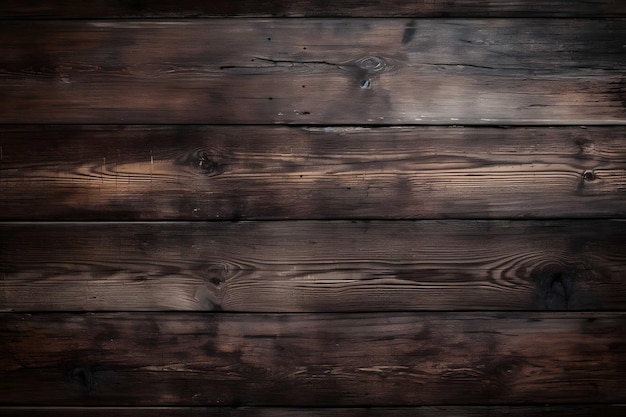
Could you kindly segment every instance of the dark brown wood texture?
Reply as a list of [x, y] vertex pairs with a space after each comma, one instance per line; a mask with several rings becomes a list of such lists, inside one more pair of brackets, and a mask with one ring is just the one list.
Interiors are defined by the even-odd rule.
[[112, 417], [239, 417], [400, 417], [543, 417], [548, 415], [555, 417], [587, 417], [591, 416], [614, 417], [623, 417], [626, 406], [619, 405], [571, 406], [554, 405], [550, 406], [443, 406], [356, 408], [292, 408], [284, 407], [278, 408], [264, 407], [260, 408], [250, 407], [47, 407], [43, 408], [29, 407], [0, 407], [0, 416], [7, 417]]
[[183, 0], [5, 1], [0, 7], [0, 416], [145, 416], [332, 417], [623, 416], [626, 404], [626, 2], [619, 0], [343, 0]]
[[210, 20], [140, 21], [70, 21], [3, 22], [0, 28], [0, 97], [0, 123], [125, 123], [348, 124], [626, 124], [624, 84], [626, 65], [626, 25], [623, 20], [465, 19], [442, 20], [378, 19], [214, 19]]
[[518, 128], [505, 129], [491, 128], [421, 127], [360, 128], [344, 127], [311, 128], [222, 126], [88, 126], [54, 126], [32, 127], [4, 127], [0, 141], [0, 217], [7, 219], [153, 219], [219, 219], [456, 218], [561, 218], [617, 217], [626, 215], [626, 127]]
[[142, 223], [103, 224], [0, 224], [0, 273], [3, 289], [0, 293], [0, 309], [5, 311], [196, 310], [291, 312], [453, 310], [625, 310], [626, 297], [626, 221], [489, 222], [341, 222]]
[[313, 315], [280, 315], [149, 313], [88, 314], [1, 315], [0, 334], [4, 342], [0, 347], [0, 401], [5, 404], [76, 405], [253, 405], [318, 406], [519, 403], [525, 404], [607, 402], [620, 401], [626, 394], [626, 387], [621, 379], [626, 365], [626, 317], [624, 313], [514, 314], [460, 313]]
[[208, 1], [202, 0], [94, 0], [87, 2], [76, 0], [44, 0], [36, 1], [14, 0], [3, 0], [0, 4], [0, 18], [116, 18], [153, 17], [276, 16], [340, 16], [385, 17], [466, 16], [526, 17], [530, 16], [553, 17], [613, 17], [626, 15], [626, 4], [620, 0], [422, 0], [415, 1], [395, 0], [215, 0]]

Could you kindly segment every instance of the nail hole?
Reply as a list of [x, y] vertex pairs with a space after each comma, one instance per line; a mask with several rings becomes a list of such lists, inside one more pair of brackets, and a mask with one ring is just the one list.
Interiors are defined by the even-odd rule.
[[271, 37], [268, 37], [267, 40], [270, 41], [272, 40]]

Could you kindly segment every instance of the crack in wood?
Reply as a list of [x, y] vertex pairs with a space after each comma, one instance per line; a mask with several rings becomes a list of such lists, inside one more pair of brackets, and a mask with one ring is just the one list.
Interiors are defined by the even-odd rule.
[[[309, 61], [287, 60], [279, 60], [268, 58], [255, 56], [254, 59], [257, 60], [274, 64], [274, 66], [279, 66], [292, 67], [298, 65], [324, 65], [334, 67], [341, 69], [342, 64], [335, 63], [326, 61]], [[226, 65], [224, 66], [220, 66], [220, 69], [246, 69], [267, 68], [267, 66], [254, 66]], [[288, 64], [286, 65], [279, 65], [281, 64]]]
[[[271, 67], [287, 67], [315, 65], [328, 66], [342, 70], [358, 68], [361, 71], [371, 74], [381, 72], [391, 68], [391, 66], [384, 59], [374, 56], [368, 56], [357, 59], [339, 63], [323, 60], [302, 60], [280, 59], [275, 59], [257, 56], [252, 59], [273, 64]], [[259, 69], [268, 68], [268, 66], [248, 65], [225, 65], [220, 67], [221, 70], [228, 69]]]

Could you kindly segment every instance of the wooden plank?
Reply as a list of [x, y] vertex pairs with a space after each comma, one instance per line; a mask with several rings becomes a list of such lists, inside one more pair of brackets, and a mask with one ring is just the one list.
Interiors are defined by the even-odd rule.
[[626, 303], [626, 221], [486, 222], [464, 221], [428, 222], [302, 222], [216, 223], [0, 224], [0, 309], [7, 311], [110, 311], [151, 310], [283, 312], [450, 310], [623, 310]]
[[452, 218], [492, 219], [497, 218], [566, 218], [622, 217], [626, 215], [626, 127], [552, 128], [454, 128], [432, 127], [352, 128], [315, 128], [234, 126], [4, 126], [0, 134], [0, 217], [6, 220], [31, 219], [101, 220], [224, 219], [348, 219], [396, 218], [429, 219]]
[[5, 405], [115, 405], [119, 406], [194, 405], [366, 406], [472, 404], [523, 404], [615, 402], [626, 397], [623, 379], [626, 369], [626, 313], [475, 314], [466, 312], [457, 314], [291, 314], [273, 315], [151, 313], [65, 314], [26, 315], [13, 313], [0, 316], [0, 401]]
[[0, 28], [0, 96], [0, 123], [202, 123], [269, 124], [622, 124], [626, 123], [625, 89], [626, 51], [626, 25], [623, 20], [557, 19], [410, 20], [406, 19], [250, 19], [213, 19], [209, 20], [139, 21], [66, 21], [4, 22]]
[[400, 407], [346, 408], [282, 408], [260, 407], [107, 407], [0, 407], [0, 416], [15, 417], [98, 417], [102, 416], [129, 417], [291, 417], [482, 417], [486, 416], [495, 417], [587, 417], [592, 416], [615, 417], [623, 417], [626, 405], [586, 405], [584, 406], [476, 406]]
[[0, 18], [121, 18], [148, 17], [201, 17], [224, 16], [310, 16], [385, 17], [398, 16], [413, 17], [436, 16], [485, 16], [508, 17], [536, 16], [547, 17], [613, 17], [626, 15], [626, 5], [620, 0], [548, 0], [544, 1], [528, 0], [433, 0], [408, 2], [404, 0], [345, 0], [332, 2], [315, 0], [213, 0], [209, 2], [200, 0], [179, 0], [175, 2], [163, 0], [140, 1], [134, 0], [94, 0], [88, 3], [75, 0], [42, 0], [37, 2], [20, 0], [4, 0], [0, 5]]

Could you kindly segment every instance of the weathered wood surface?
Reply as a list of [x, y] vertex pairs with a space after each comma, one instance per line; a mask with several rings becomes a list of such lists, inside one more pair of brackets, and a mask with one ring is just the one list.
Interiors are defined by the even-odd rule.
[[426, 0], [417, 1], [395, 0], [349, 0], [331, 1], [309, 0], [214, 0], [210, 1], [198, 0], [179, 0], [174, 2], [166, 0], [139, 1], [135, 0], [94, 0], [87, 2], [76, 0], [41, 0], [36, 2], [20, 0], [3, 0], [0, 4], [0, 18], [121, 18], [148, 17], [201, 17], [224, 16], [314, 16], [381, 17], [400, 16], [413, 17], [436, 16], [475, 16], [518, 17], [522, 16], [561, 17], [613, 17], [626, 15], [626, 4], [620, 0]]
[[153, 310], [294, 312], [434, 310], [624, 310], [626, 298], [626, 221], [485, 222], [463, 221], [427, 222], [299, 222], [181, 223], [0, 224], [0, 311], [112, 311]]
[[430, 127], [354, 128], [341, 127], [317, 128], [235, 126], [3, 126], [0, 135], [0, 219], [144, 220], [183, 219], [264, 219], [411, 218], [418, 219], [459, 218], [566, 218], [621, 217], [626, 215], [626, 127], [518, 128], [511, 129]]
[[21, 22], [7, 21], [0, 26], [0, 123], [212, 123], [263, 124], [621, 124], [626, 123], [626, 91], [624, 74], [626, 69], [626, 24], [624, 20], [510, 19], [459, 20], [361, 19], [214, 19], [208, 20], [86, 21], [82, 20]]
[[170, 417], [486, 417], [544, 417], [548, 415], [558, 417], [588, 417], [592, 416], [611, 417], [623, 417], [626, 410], [626, 405], [615, 405], [545, 406], [455, 406], [388, 407], [350, 408], [318, 408], [226, 407], [0, 407], [0, 416], [13, 417], [58, 417]]
[[626, 24], [625, 0], [344, 0], [183, 0], [5, 1], [0, 6], [0, 416], [144, 416], [333, 417], [623, 416], [626, 409]]
[[496, 314], [466, 312], [455, 314], [283, 314], [279, 315], [150, 313], [64, 314], [3, 314], [0, 319], [0, 401], [5, 405], [202, 405], [365, 406], [467, 404], [523, 404], [617, 402], [626, 397], [623, 375], [626, 370], [626, 313]]

